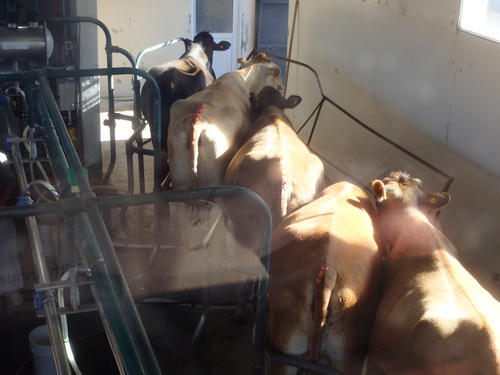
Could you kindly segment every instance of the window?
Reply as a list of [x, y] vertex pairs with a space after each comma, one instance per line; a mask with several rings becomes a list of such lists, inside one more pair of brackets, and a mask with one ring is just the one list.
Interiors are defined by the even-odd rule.
[[462, 0], [462, 5], [459, 26], [463, 30], [500, 42], [500, 0]]
[[232, 33], [233, 31], [232, 24], [233, 26], [233, 0], [223, 0], [199, 1], [196, 1], [196, 32], [204, 31], [208, 31], [212, 33]]

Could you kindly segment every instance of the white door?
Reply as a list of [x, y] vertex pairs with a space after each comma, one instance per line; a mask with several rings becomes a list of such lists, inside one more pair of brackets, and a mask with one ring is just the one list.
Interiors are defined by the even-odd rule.
[[220, 52], [214, 52], [213, 57], [213, 68], [217, 78], [227, 72], [232, 71], [238, 68], [237, 60], [240, 56], [239, 53], [240, 49], [239, 42], [239, 27], [237, 27], [239, 21], [238, 12], [240, 0], [193, 0], [193, 36], [202, 31], [207, 31], [211, 33], [217, 43], [223, 40], [230, 42], [231, 46], [228, 50]]

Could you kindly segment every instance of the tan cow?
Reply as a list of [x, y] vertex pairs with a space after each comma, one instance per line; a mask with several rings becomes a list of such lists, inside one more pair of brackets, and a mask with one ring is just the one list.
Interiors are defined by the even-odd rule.
[[[283, 110], [296, 107], [302, 99], [294, 94], [286, 99], [277, 89], [266, 85], [256, 96], [253, 92], [250, 98], [256, 119], [246, 140], [233, 158], [226, 171], [223, 184], [244, 187], [257, 193], [269, 207], [274, 228], [281, 222], [282, 218], [313, 199], [324, 187], [324, 167], [321, 159], [312, 153], [294, 131], [293, 126]], [[253, 202], [238, 198], [224, 200], [224, 205], [226, 213], [233, 223], [234, 236], [238, 243], [259, 255], [260, 236], [256, 229], [262, 226], [260, 212]], [[246, 302], [251, 295], [250, 284], [245, 284], [241, 292], [241, 302], [234, 315], [234, 320], [241, 321], [246, 318]]]
[[[269, 338], [272, 348], [284, 353], [327, 364], [347, 375], [360, 374], [368, 347], [371, 326], [376, 309], [381, 258], [372, 221], [375, 211], [366, 193], [359, 187], [347, 182], [339, 182], [325, 189], [316, 199], [300, 208], [283, 220], [274, 233], [272, 246], [269, 293], [269, 319], [270, 327]], [[271, 367], [272, 375], [295, 374], [295, 370], [274, 362]]]
[[419, 205], [432, 209], [439, 209], [450, 201], [447, 193], [425, 194], [420, 190], [421, 181], [401, 172], [392, 172], [389, 177], [372, 183], [377, 202], [378, 214], [377, 225], [389, 247], [389, 253], [384, 268], [385, 273], [381, 300], [374, 325], [367, 363], [366, 373], [370, 375], [393, 374], [404, 375], [453, 375], [458, 374], [475, 375], [500, 375], [500, 305], [466, 270], [457, 259], [457, 251], [448, 238], [437, 229], [419, 209]]
[[251, 92], [257, 92], [265, 86], [282, 87], [282, 83], [280, 77], [280, 68], [263, 54], [259, 54], [248, 61], [244, 59], [238, 59], [243, 68], [223, 75], [206, 88], [186, 99], [178, 100], [172, 105], [168, 138], [169, 162], [173, 189], [186, 189], [221, 185], [228, 165], [234, 155], [239, 148], [251, 124], [249, 96]]
[[[258, 54], [250, 60], [239, 59], [242, 69], [224, 74], [203, 90], [185, 99], [178, 100], [172, 105], [168, 137], [169, 162], [172, 185], [174, 190], [217, 186], [222, 185], [226, 169], [232, 158], [239, 148], [251, 124], [250, 103], [249, 98], [250, 92], [257, 92], [266, 85], [281, 88], [280, 68], [264, 54]], [[198, 237], [208, 231], [213, 219], [213, 213], [202, 212], [196, 207], [185, 208], [179, 205], [179, 219], [184, 245], [190, 249], [199, 245], [202, 239]], [[219, 235], [218, 246], [222, 247]]]
[[[311, 152], [295, 132], [289, 118], [284, 114], [284, 109], [297, 107], [301, 100], [300, 96], [293, 95], [285, 99], [277, 89], [267, 86], [256, 95], [252, 93], [251, 98], [253, 110], [259, 114], [252, 126], [251, 132], [244, 143], [232, 159], [226, 171], [223, 184], [244, 187], [253, 191], [263, 198], [270, 210], [274, 229], [280, 223], [282, 218], [306, 203], [310, 202], [318, 193], [324, 189], [324, 167], [321, 159]], [[229, 216], [234, 222], [235, 238], [241, 243], [254, 251], [260, 240], [250, 228], [260, 228], [259, 214], [250, 202], [236, 199], [229, 201], [226, 205]]]

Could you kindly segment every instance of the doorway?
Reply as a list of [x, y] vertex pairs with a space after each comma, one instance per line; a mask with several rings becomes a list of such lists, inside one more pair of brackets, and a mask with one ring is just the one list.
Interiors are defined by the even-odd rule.
[[239, 37], [236, 26], [239, 21], [238, 12], [240, 0], [193, 0], [193, 18], [192, 22], [193, 28], [193, 36], [199, 32], [204, 31], [210, 32], [217, 43], [223, 40], [231, 42], [231, 48], [225, 51], [213, 53], [213, 68], [217, 78], [225, 73], [237, 69], [237, 60], [239, 57]]
[[[246, 53], [250, 53], [255, 48], [266, 53], [287, 57], [288, 15], [289, 0], [255, 0], [255, 2], [247, 0], [193, 0], [193, 17], [192, 21], [193, 35], [201, 31], [209, 31], [217, 42], [224, 40], [231, 42], [231, 48], [223, 52], [213, 53], [213, 67], [217, 77], [227, 72], [237, 69], [239, 65], [236, 60], [240, 57], [247, 57]], [[284, 60], [274, 59], [273, 62], [280, 66], [283, 80], [285, 76], [286, 63]], [[252, 33], [255, 35], [241, 35]]]
[[[288, 12], [289, 0], [256, 0], [256, 48], [260, 51], [287, 58]], [[284, 81], [286, 70], [286, 61], [273, 58], [273, 62], [280, 66], [281, 70], [281, 77]]]

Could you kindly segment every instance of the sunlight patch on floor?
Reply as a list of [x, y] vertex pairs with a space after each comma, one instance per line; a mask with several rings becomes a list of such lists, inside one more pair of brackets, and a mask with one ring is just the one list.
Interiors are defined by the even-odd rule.
[[[115, 136], [116, 140], [127, 140], [133, 133], [132, 125], [130, 121], [124, 120], [116, 120], [116, 132]], [[101, 128], [100, 131], [101, 137], [101, 141], [110, 141], [110, 130], [108, 125], [104, 125], [104, 121], [108, 118], [108, 112], [106, 111], [100, 113], [100, 124]], [[149, 138], [150, 136], [149, 128], [147, 126], [143, 132], [143, 138]], [[133, 115], [133, 111], [120, 111], [119, 113], [126, 115], [131, 116]]]

